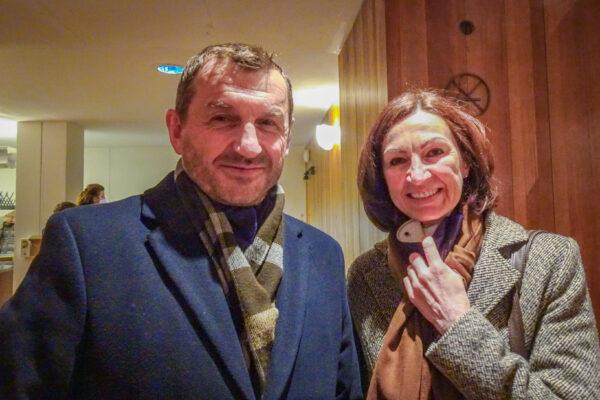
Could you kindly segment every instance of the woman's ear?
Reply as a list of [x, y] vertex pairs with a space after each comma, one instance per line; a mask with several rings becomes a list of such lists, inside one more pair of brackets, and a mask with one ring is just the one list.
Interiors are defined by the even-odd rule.
[[466, 179], [469, 175], [470, 168], [469, 167], [466, 163], [462, 163], [464, 164], [461, 167], [461, 172], [463, 179]]

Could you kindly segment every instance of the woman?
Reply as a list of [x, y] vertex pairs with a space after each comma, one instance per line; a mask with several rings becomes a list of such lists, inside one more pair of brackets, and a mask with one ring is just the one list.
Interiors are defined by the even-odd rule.
[[79, 195], [76, 201], [77, 205], [97, 204], [106, 202], [104, 191], [104, 187], [99, 184], [88, 184], [84, 189]]
[[[535, 238], [522, 276], [511, 263], [511, 255], [528, 242], [528, 233], [523, 227], [492, 212], [498, 195], [492, 179], [493, 161], [484, 126], [454, 102], [433, 91], [411, 91], [392, 101], [383, 111], [370, 132], [360, 158], [358, 182], [366, 213], [377, 227], [389, 233], [388, 238], [354, 261], [349, 272], [349, 298], [370, 399], [457, 399], [544, 398], [585, 399], [600, 398], [599, 375], [600, 353], [596, 328], [577, 244], [572, 239], [544, 232]], [[512, 290], [519, 284], [525, 351], [524, 357], [510, 351], [507, 325], [512, 304]]]

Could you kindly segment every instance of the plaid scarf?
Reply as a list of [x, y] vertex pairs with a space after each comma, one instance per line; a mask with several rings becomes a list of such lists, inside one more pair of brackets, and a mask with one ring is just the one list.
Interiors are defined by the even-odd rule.
[[224, 212], [217, 210], [212, 202], [193, 182], [179, 164], [175, 172], [175, 180], [178, 191], [187, 212], [213, 262], [216, 266], [225, 294], [233, 287], [237, 296], [242, 316], [245, 334], [239, 339], [250, 352], [255, 370], [259, 381], [260, 393], [264, 393], [278, 314], [278, 310], [275, 304], [275, 297], [283, 272], [283, 221], [284, 191], [279, 185], [275, 186], [267, 196], [275, 196], [275, 204], [272, 210], [258, 231], [252, 244], [243, 252], [237, 243], [230, 224]]

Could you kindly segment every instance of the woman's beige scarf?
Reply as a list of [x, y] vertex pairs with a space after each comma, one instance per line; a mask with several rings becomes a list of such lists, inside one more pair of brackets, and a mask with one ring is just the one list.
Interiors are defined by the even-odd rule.
[[[410, 302], [405, 291], [400, 303], [392, 318], [384, 338], [381, 350], [374, 368], [367, 396], [367, 400], [382, 399], [413, 400], [434, 400], [455, 399], [460, 395], [450, 382], [430, 364], [423, 354], [435, 337], [436, 333], [433, 327]], [[465, 208], [461, 231], [459, 239], [445, 259], [447, 265], [462, 276], [467, 288], [470, 282], [475, 262], [478, 256], [483, 232], [482, 217], [468, 213]], [[406, 265], [402, 265], [399, 248], [400, 244], [395, 237], [395, 232], [391, 232], [388, 238], [388, 264], [394, 276], [406, 277]]]

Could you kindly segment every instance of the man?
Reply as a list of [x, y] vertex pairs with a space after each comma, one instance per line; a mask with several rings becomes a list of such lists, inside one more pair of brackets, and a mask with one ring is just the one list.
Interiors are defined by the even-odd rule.
[[208, 47], [189, 61], [178, 87], [176, 109], [167, 111], [166, 120], [172, 145], [181, 158], [175, 172], [141, 195], [103, 206], [83, 207], [56, 214], [48, 222], [40, 253], [13, 299], [0, 312], [0, 398], [155, 399], [360, 398], [359, 376], [345, 291], [343, 259], [339, 246], [330, 237], [283, 213], [283, 193], [277, 184], [288, 148], [293, 106], [290, 81], [263, 49], [237, 44]]

